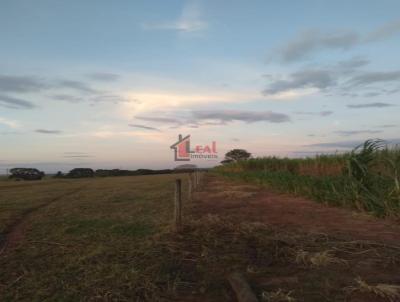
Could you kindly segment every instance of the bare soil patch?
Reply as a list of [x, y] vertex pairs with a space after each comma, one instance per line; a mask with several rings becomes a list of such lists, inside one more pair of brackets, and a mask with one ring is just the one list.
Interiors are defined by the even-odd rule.
[[[226, 214], [238, 216], [241, 221], [259, 221], [272, 226], [281, 227], [285, 229], [300, 229], [304, 231], [315, 233], [324, 233], [338, 237], [359, 240], [369, 240], [392, 245], [398, 243], [400, 248], [400, 224], [394, 221], [380, 219], [364, 213], [317, 203], [306, 199], [272, 192], [253, 186], [240, 185], [226, 181], [225, 185], [221, 185], [221, 180], [210, 177], [204, 185], [204, 190], [198, 194], [199, 207], [195, 209], [203, 214]], [[242, 207], [246, 209], [240, 213], [234, 210], [231, 214], [229, 210]], [[218, 184], [217, 188], [222, 191], [215, 191], [214, 181]], [[253, 188], [252, 193], [248, 188]], [[240, 191], [241, 187], [246, 189]]]

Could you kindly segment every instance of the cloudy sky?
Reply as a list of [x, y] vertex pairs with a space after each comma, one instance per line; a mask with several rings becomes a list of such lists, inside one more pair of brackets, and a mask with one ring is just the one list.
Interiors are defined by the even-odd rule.
[[[179, 134], [192, 135], [192, 144], [208, 144], [216, 140], [221, 161], [225, 151], [234, 148], [243, 148], [256, 155], [305, 156], [323, 152], [343, 151], [368, 138], [380, 138], [400, 143], [399, 99], [400, 93], [400, 1], [288, 1], [218, 1], [138, 1], [126, 0], [108, 1], [0, 0], [0, 173], [10, 166], [35, 166], [49, 172], [77, 167], [110, 168], [166, 168], [175, 166], [170, 148]], [[196, 162], [204, 167], [214, 165], [216, 161]]]

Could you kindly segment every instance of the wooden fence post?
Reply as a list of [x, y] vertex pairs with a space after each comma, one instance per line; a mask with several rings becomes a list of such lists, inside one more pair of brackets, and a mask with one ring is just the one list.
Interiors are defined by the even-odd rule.
[[238, 302], [258, 302], [258, 300], [255, 295], [252, 291], [249, 285], [241, 274], [237, 273], [232, 273], [228, 278], [228, 280], [231, 286], [236, 294]]
[[191, 201], [192, 201], [192, 185], [193, 187], [192, 182], [192, 173], [189, 173], [188, 178], [188, 200]]
[[182, 227], [182, 183], [181, 179], [176, 179], [175, 186], [175, 225], [176, 231], [180, 231]]

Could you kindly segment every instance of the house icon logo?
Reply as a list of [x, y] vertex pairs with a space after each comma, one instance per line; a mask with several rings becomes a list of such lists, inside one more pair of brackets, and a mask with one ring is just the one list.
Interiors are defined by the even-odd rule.
[[169, 147], [174, 150], [174, 155], [175, 161], [189, 161], [192, 159], [199, 159], [212, 160], [218, 158], [217, 151], [217, 145], [215, 141], [212, 141], [211, 144], [205, 145], [195, 145], [191, 150], [191, 141], [190, 134], [184, 137], [180, 134], [178, 137], [178, 141]]
[[190, 135], [188, 135], [184, 137], [180, 134], [178, 137], [178, 141], [174, 144], [169, 147], [174, 150], [174, 155], [175, 161], [190, 161], [190, 152], [191, 154], [190, 147]]

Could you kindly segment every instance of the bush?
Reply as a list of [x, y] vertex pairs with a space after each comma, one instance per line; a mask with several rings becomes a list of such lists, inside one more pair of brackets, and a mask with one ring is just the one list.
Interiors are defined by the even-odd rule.
[[45, 173], [34, 168], [14, 168], [10, 170], [11, 174], [9, 178], [18, 180], [22, 179], [23, 180], [41, 180], [45, 175]]

